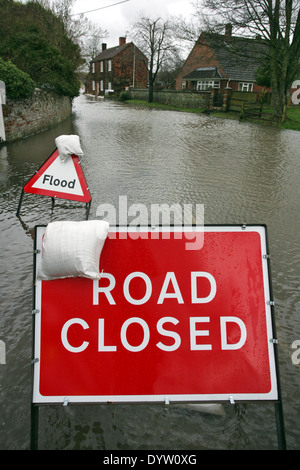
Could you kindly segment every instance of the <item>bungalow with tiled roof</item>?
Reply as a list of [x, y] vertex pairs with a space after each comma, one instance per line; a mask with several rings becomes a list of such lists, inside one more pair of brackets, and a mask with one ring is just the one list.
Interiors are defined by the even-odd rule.
[[232, 29], [231, 25], [226, 25], [225, 35], [202, 33], [192, 50], [184, 64], [176, 80], [176, 90], [195, 90], [199, 91], [213, 89], [218, 90], [221, 94], [227, 86], [236, 91], [254, 91], [259, 92], [263, 88], [256, 84], [255, 72], [262, 63], [266, 50], [266, 46], [263, 41], [258, 38], [252, 39], [232, 36]]
[[87, 82], [87, 93], [97, 96], [102, 96], [113, 93], [118, 94], [123, 90], [130, 87], [146, 88], [148, 78], [147, 59], [143, 53], [135, 46], [133, 42], [126, 43], [126, 37], [119, 37], [119, 45], [108, 49], [106, 44], [102, 44], [102, 52], [95, 57], [90, 63], [90, 70]]

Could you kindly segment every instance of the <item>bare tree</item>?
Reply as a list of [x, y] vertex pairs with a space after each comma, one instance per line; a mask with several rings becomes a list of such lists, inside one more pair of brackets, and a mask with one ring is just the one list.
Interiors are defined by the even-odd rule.
[[102, 28], [90, 23], [88, 31], [81, 41], [81, 49], [83, 57], [85, 61], [85, 65], [88, 65], [92, 59], [94, 59], [102, 50], [102, 45], [103, 39], [108, 38], [109, 34], [107, 30], [102, 30]]
[[88, 19], [82, 14], [76, 15], [72, 13], [72, 8], [75, 4], [75, 0], [53, 0], [51, 10], [62, 20], [67, 33], [69, 38], [79, 43], [84, 36], [88, 33], [90, 27], [90, 23]]
[[149, 96], [148, 101], [153, 103], [153, 95], [154, 85], [157, 75], [163, 64], [168, 63], [174, 55], [176, 55], [178, 49], [175, 44], [174, 26], [170, 21], [165, 21], [160, 18], [153, 20], [148, 17], [141, 15], [140, 19], [133, 25], [133, 31], [132, 35], [138, 46], [146, 56], [148, 60], [149, 88]]
[[300, 0], [202, 0], [200, 5], [199, 0], [194, 5], [199, 16], [206, 25], [207, 30], [210, 26], [211, 31], [217, 31], [226, 24], [231, 23], [234, 29], [243, 35], [253, 37], [259, 36], [265, 45], [264, 62], [268, 65], [272, 90], [274, 117], [279, 121], [283, 122], [286, 118], [287, 107], [291, 85], [298, 76], [299, 70], [300, 44]]
[[66, 33], [69, 38], [80, 46], [82, 57], [84, 61], [84, 68], [101, 50], [101, 44], [104, 38], [108, 37], [108, 32], [87, 19], [83, 14], [76, 14], [72, 13], [72, 9], [75, 3], [75, 0], [35, 0], [36, 2], [41, 4], [46, 8], [50, 9], [56, 16], [60, 18], [64, 26]]

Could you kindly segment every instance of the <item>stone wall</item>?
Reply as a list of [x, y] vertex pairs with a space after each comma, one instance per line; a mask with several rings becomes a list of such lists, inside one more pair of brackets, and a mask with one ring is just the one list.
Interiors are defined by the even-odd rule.
[[[192, 108], [208, 108], [211, 98], [211, 92], [195, 92], [187, 91], [165, 90], [160, 91], [154, 91], [154, 102], [165, 104], [173, 106]], [[148, 100], [148, 89], [132, 89], [130, 92], [132, 99]]]
[[72, 114], [72, 103], [69, 97], [58, 95], [52, 92], [44, 91], [36, 89], [32, 97], [22, 100], [15, 100], [7, 99], [6, 104], [3, 108], [4, 121], [6, 137], [6, 142], [11, 142], [28, 136], [47, 129], [64, 120]]

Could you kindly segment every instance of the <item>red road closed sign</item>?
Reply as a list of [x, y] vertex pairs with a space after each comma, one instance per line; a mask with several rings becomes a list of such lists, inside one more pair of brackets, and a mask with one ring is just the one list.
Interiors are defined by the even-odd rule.
[[[33, 403], [61, 403], [65, 401], [78, 403], [99, 402], [194, 402], [238, 400], [277, 400], [277, 384], [273, 338], [265, 226], [207, 226], [197, 228], [144, 229], [138, 234], [128, 232], [127, 228], [111, 228], [101, 255], [100, 268], [103, 277], [98, 281], [81, 278], [71, 278], [47, 281], [37, 281], [35, 291], [34, 380]], [[187, 242], [201, 234], [205, 238], [197, 250], [187, 249]], [[41, 250], [41, 242], [45, 227], [36, 227], [36, 248]], [[39, 253], [36, 258], [37, 267], [41, 259]]]

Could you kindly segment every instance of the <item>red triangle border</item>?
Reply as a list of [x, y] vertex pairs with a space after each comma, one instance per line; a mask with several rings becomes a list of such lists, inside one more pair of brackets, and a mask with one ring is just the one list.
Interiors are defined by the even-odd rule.
[[80, 162], [79, 157], [75, 155], [71, 155], [73, 162], [81, 187], [84, 196], [74, 195], [67, 193], [59, 191], [56, 188], [52, 191], [47, 189], [33, 188], [34, 183], [36, 182], [47, 169], [59, 156], [58, 150], [56, 149], [41, 166], [37, 171], [24, 186], [23, 190], [27, 193], [37, 194], [40, 195], [53, 197], [70, 200], [88, 203], [91, 201], [91, 197]]

